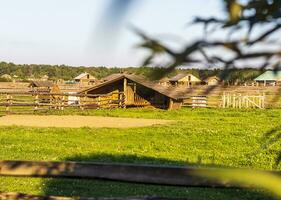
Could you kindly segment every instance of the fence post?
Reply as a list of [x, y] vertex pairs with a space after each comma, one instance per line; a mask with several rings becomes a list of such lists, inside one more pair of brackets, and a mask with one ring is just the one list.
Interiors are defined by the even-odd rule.
[[265, 108], [265, 99], [266, 97], [264, 92], [263, 94], [262, 103], [262, 107]]
[[61, 110], [64, 110], [65, 99], [65, 95], [63, 95], [61, 105]]
[[8, 94], [6, 94], [6, 112], [8, 113], [10, 110], [9, 106], [10, 102], [10, 95]]
[[36, 94], [34, 104], [35, 102], [35, 108], [34, 106], [35, 111], [38, 110], [39, 98], [38, 94]]

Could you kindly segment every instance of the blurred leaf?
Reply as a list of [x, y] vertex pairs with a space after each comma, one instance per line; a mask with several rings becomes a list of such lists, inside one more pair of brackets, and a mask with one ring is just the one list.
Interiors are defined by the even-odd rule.
[[199, 170], [194, 173], [197, 175], [203, 177], [208, 177], [215, 180], [218, 180], [224, 183], [229, 184], [231, 183], [240, 185], [244, 187], [255, 187], [267, 190], [276, 196], [280, 198], [281, 198], [281, 179], [280, 175], [274, 175], [271, 173], [259, 171], [242, 169], [215, 169], [211, 170]]
[[235, 0], [226, 0], [226, 7], [228, 12], [229, 24], [235, 24], [240, 20], [243, 8], [241, 4], [240, 4]]

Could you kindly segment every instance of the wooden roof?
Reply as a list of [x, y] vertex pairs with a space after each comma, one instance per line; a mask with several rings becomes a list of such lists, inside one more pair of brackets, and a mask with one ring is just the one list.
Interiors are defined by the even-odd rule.
[[88, 75], [90, 76], [90, 79], [95, 79], [95, 77], [90, 74], [86, 72], [82, 73], [74, 78], [74, 80], [79, 80]]
[[50, 81], [31, 81], [30, 85], [29, 86], [29, 87], [33, 86], [31, 87], [53, 87], [54, 83]]
[[110, 81], [115, 79], [125, 74], [118, 73], [114, 73], [116, 74], [112, 74], [101, 79], [103, 81]]
[[161, 94], [171, 98], [174, 99], [182, 99], [186, 98], [184, 91], [178, 88], [170, 86], [162, 86], [155, 82], [149, 81], [140, 76], [135, 75], [123, 74], [114, 74], [109, 78], [112, 78], [104, 82], [84, 90], [83, 90], [78, 93], [84, 93], [100, 88], [104, 86], [123, 79], [126, 78], [138, 84], [155, 91]]
[[210, 76], [212, 77], [208, 77], [203, 81], [207, 82], [214, 79], [218, 81], [222, 80], [217, 76]]
[[192, 76], [200, 80], [199, 78], [190, 73], [188, 74], [187, 74], [182, 73], [178, 74], [170, 79], [170, 81], [175, 82], [180, 80], [187, 76]]
[[281, 71], [267, 71], [265, 72], [253, 80], [258, 81], [276, 81], [281, 78]]

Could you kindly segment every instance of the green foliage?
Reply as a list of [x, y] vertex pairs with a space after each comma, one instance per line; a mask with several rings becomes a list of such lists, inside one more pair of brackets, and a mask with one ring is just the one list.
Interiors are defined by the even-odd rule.
[[[26, 80], [31, 77], [39, 78], [44, 75], [48, 75], [50, 79], [54, 80], [61, 79], [67, 80], [71, 80], [78, 75], [83, 72], [87, 72], [99, 79], [114, 73], [118, 73], [122, 72], [133, 73], [139, 75], [143, 75], [149, 78], [154, 79], [159, 79], [162, 75], [166, 73], [167, 68], [137, 67], [117, 68], [95, 67], [74, 67], [63, 65], [37, 65], [33, 64], [29, 65], [17, 65], [12, 63], [0, 62], [0, 74], [8, 74], [12, 76], [14, 75], [18, 76], [22, 81]], [[263, 72], [257, 69], [246, 68], [244, 69], [230, 69], [225, 79], [227, 81], [233, 82], [237, 80], [245, 81], [252, 80]], [[223, 73], [223, 69], [212, 69], [214, 70], [206, 69], [189, 69], [179, 68], [181, 69], [176, 69], [167, 74], [168, 77], [172, 77], [178, 73], [191, 73], [200, 78], [204, 79], [210, 76], [219, 76]]]
[[[280, 122], [281, 110], [253, 110], [185, 109], [172, 111], [145, 109], [117, 109], [115, 110], [90, 110], [82, 112], [83, 115], [94, 115], [101, 116], [170, 119], [177, 120], [179, 123], [162, 126], [157, 126], [138, 128], [119, 129], [115, 128], [81, 128], [77, 129], [71, 128], [38, 128], [16, 127], [0, 127], [0, 159], [48, 160], [53, 161], [64, 160], [133, 163], [169, 165], [213, 166], [244, 167], [258, 169], [281, 169], [281, 165], [276, 165], [277, 154], [281, 149], [280, 141], [272, 145], [267, 149], [260, 148], [265, 140], [265, 134], [279, 126]], [[149, 186], [134, 184], [87, 180], [66, 180], [19, 178], [8, 178], [0, 177], [0, 191], [13, 191], [37, 194], [87, 196], [126, 196], [153, 195], [173, 197], [185, 197], [194, 199], [272, 199], [254, 191], [231, 189], [224, 190], [220, 189]], [[60, 114], [79, 114], [81, 113], [68, 110]]]

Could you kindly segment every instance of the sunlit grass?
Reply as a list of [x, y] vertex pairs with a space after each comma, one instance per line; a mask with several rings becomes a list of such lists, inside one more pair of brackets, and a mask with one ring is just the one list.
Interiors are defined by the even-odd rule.
[[[260, 148], [266, 139], [264, 135], [281, 124], [281, 110], [233, 110], [203, 109], [199, 110], [185, 109], [174, 111], [169, 111], [145, 109], [119, 109], [115, 110], [91, 110], [82, 112], [82, 115], [92, 115], [118, 117], [134, 117], [168, 119], [173, 119], [179, 122], [164, 126], [157, 126], [125, 129], [105, 128], [98, 129], [85, 127], [77, 129], [69, 128], [44, 128], [4, 127], [0, 128], [0, 159], [46, 160], [50, 161], [65, 160], [111, 162], [134, 163], [166, 165], [224, 166], [263, 169], [281, 169], [281, 166], [276, 164], [277, 153], [281, 150], [281, 145], [280, 141], [271, 145], [268, 149]], [[255, 192], [230, 189], [225, 190], [217, 189], [208, 189], [147, 186], [136, 184], [83, 180], [65, 180], [18, 178], [0, 178], [0, 191], [15, 191], [35, 194], [89, 196], [132, 196], [147, 195], [169, 196], [188, 197], [192, 199], [265, 199], [265, 196]], [[52, 112], [52, 114], [81, 114], [81, 112], [70, 110]]]

